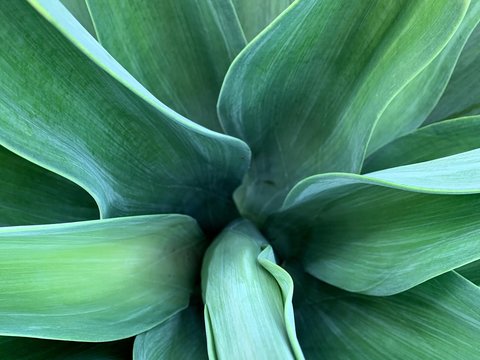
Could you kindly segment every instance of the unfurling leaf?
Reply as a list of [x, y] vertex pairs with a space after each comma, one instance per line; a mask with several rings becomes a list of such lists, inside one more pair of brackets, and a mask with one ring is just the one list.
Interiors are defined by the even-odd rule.
[[207, 336], [209, 348], [209, 358], [250, 359], [255, 358], [302, 359], [303, 355], [296, 339], [292, 313], [291, 294], [293, 290], [293, 283], [287, 273], [276, 265], [273, 254], [266, 241], [251, 223], [243, 220], [232, 224], [224, 230], [207, 250], [202, 269], [202, 286], [205, 305], [205, 320], [207, 324]]

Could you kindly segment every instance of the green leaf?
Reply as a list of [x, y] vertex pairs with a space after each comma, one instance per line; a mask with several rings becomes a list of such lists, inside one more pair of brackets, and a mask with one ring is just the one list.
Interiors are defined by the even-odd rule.
[[266, 230], [275, 247], [285, 256], [297, 255], [301, 258], [307, 271], [319, 279], [346, 290], [374, 295], [390, 295], [403, 291], [438, 275], [480, 258], [480, 221], [475, 210], [480, 204], [480, 195], [445, 196], [448, 194], [474, 194], [480, 192], [480, 149], [423, 163], [400, 167], [363, 175], [334, 173], [315, 176], [302, 181], [288, 194], [283, 211], [271, 217]]
[[207, 333], [209, 358], [249, 359], [256, 358], [302, 359], [303, 355], [296, 339], [291, 300], [293, 291], [293, 282], [287, 273], [275, 264], [273, 252], [266, 241], [251, 223], [244, 220], [235, 222], [223, 231], [208, 249], [204, 259], [202, 271], [202, 285]]
[[480, 116], [473, 116], [471, 117], [459, 118], [440, 122], [421, 128], [414, 132], [397, 139], [391, 143], [383, 147], [371, 155], [365, 162], [362, 172], [366, 173], [397, 166], [405, 165], [432, 160], [437, 158], [444, 157], [480, 148]]
[[134, 360], [167, 359], [183, 360], [198, 359], [208, 359], [207, 352], [204, 322], [203, 321], [203, 310], [198, 306], [190, 306], [190, 307], [176, 314], [156, 327], [136, 337], [134, 345]]
[[61, 0], [62, 4], [69, 10], [82, 25], [93, 37], [97, 37], [94, 25], [87, 5], [86, 0]]
[[266, 0], [262, 1], [252, 0], [232, 0], [234, 5], [244, 33], [247, 40], [250, 41], [256, 36], [265, 28], [284, 10], [294, 1], [292, 0]]
[[0, 285], [1, 300], [0, 307], [0, 335], [33, 337], [82, 341], [108, 341], [132, 336], [152, 328], [176, 312], [187, 306], [203, 247], [203, 237], [194, 220], [184, 215], [153, 215], [63, 224], [0, 228], [0, 259], [2, 278]]
[[71, 182], [20, 157], [0, 146], [0, 162], [1, 166], [0, 187], [0, 226], [28, 225], [66, 222], [95, 219], [99, 216], [97, 207], [93, 199], [83, 189]]
[[455, 269], [455, 271], [472, 282], [477, 285], [480, 285], [480, 261], [474, 261], [472, 262], [467, 264], [459, 268]]
[[105, 343], [85, 343], [47, 340], [29, 338], [7, 337], [0, 337], [0, 353], [3, 360], [43, 360], [47, 359], [52, 360], [127, 360], [131, 359], [132, 353], [132, 342], [129, 340], [118, 341]]
[[102, 218], [157, 213], [183, 213], [195, 216], [204, 227], [218, 227], [237, 215], [230, 194], [238, 185], [248, 165], [249, 151], [243, 142], [205, 129], [178, 115], [158, 101], [121, 67], [86, 31], [58, 1], [32, 1], [33, 5], [62, 32], [60, 32], [25, 2], [9, 2], [0, 8], [0, 38], [4, 47], [9, 49], [0, 60], [2, 99], [0, 106], [0, 143], [15, 152], [77, 183], [89, 191], [98, 203]]
[[346, 292], [323, 283], [307, 275], [292, 271], [288, 268], [294, 278], [296, 290], [294, 300], [299, 338], [307, 358], [318, 359], [356, 359], [360, 360], [407, 359], [415, 360], [434, 359], [476, 359], [478, 355], [478, 344], [480, 340], [480, 312], [478, 308], [480, 289], [457, 274], [451, 272], [431, 280], [404, 293], [389, 297], [372, 297]]
[[416, 129], [422, 124], [438, 102], [451, 76], [461, 52], [470, 35], [480, 21], [480, 1], [472, 1], [461, 24], [447, 45], [442, 51], [430, 64], [402, 89], [388, 105], [377, 122], [368, 145], [367, 156], [391, 141]]
[[221, 131], [216, 112], [216, 104], [222, 82], [230, 64], [246, 43], [232, 4], [229, 0], [210, 0], [206, 1], [186, 0], [179, 1], [173, 0], [124, 1], [120, 4], [115, 0], [88, 1], [100, 42], [128, 71], [159, 99], [174, 110], [200, 124], [217, 131]]
[[480, 82], [480, 48], [478, 45], [480, 42], [480, 26], [477, 26], [465, 47], [461, 55], [447, 87], [442, 97], [435, 108], [429, 116], [425, 123], [430, 123], [442, 120], [470, 115], [480, 115], [480, 88], [478, 85]]
[[292, 303], [294, 286], [293, 285], [293, 281], [289, 274], [281, 267], [276, 262], [275, 255], [271, 246], [267, 246], [258, 256], [258, 261], [276, 280], [282, 292], [284, 303], [284, 314], [286, 330], [291, 343], [293, 353], [297, 359], [304, 359], [303, 354], [297, 339], [295, 325], [295, 321]]
[[[364, 184], [376, 185], [409, 191], [436, 194], [471, 194], [480, 192], [480, 148], [465, 152], [429, 161], [383, 170], [362, 175], [343, 173], [332, 173], [313, 176], [305, 179], [298, 183], [289, 193], [284, 203], [284, 209], [298, 205], [318, 198], [332, 198], [328, 192], [339, 188], [346, 189], [347, 185]], [[351, 193], [350, 188], [344, 193]]]
[[468, 6], [469, 1], [420, 1], [398, 0], [361, 1], [339, 0], [299, 0], [293, 4], [263, 32], [246, 47], [230, 67], [223, 85], [219, 101], [220, 120], [227, 133], [243, 139], [251, 146], [253, 155], [252, 165], [243, 184], [235, 195], [241, 214], [261, 223], [267, 214], [279, 208], [287, 192], [301, 179], [318, 173], [336, 171], [359, 173], [370, 134], [377, 119], [394, 96], [438, 55], [461, 23]]

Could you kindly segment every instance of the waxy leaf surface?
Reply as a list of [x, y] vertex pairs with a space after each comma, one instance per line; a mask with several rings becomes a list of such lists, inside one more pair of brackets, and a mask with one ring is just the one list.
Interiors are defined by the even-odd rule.
[[157, 213], [182, 213], [195, 216], [205, 228], [219, 227], [236, 215], [230, 194], [238, 185], [248, 164], [249, 150], [242, 141], [209, 131], [183, 118], [158, 101], [116, 62], [88, 33], [58, 1], [32, 1], [39, 14], [26, 2], [9, 2], [0, 8], [0, 38], [6, 51], [0, 60], [0, 84], [1, 92], [0, 113], [0, 143], [15, 152], [74, 181], [89, 191], [98, 203], [102, 218]]
[[126, 69], [161, 101], [174, 110], [192, 120], [213, 130], [221, 131], [217, 116], [216, 105], [222, 82], [230, 64], [246, 43], [231, 0], [161, 0], [149, 0], [140, 2], [133, 0], [119, 2], [115, 0], [88, 1], [100, 42]]
[[203, 235], [193, 219], [183, 215], [152, 215], [63, 224], [0, 228], [0, 290], [2, 300], [0, 304], [0, 335], [21, 336], [82, 341], [107, 341], [129, 337], [148, 330], [183, 308], [187, 306], [204, 244]]
[[208, 249], [204, 259], [202, 271], [202, 287], [205, 311], [209, 357], [215, 359], [245, 359], [260, 358], [303, 359], [296, 337], [291, 300], [294, 285], [288, 274], [275, 263], [273, 252], [266, 241], [251, 223], [244, 220], [233, 223], [223, 231]]
[[[400, 91], [388, 105], [377, 122], [368, 145], [367, 154], [368, 155], [398, 137], [406, 134], [418, 128], [425, 120], [437, 103], [442, 95], [449, 81], [458, 59], [464, 48], [465, 44], [480, 20], [480, 1], [472, 1], [461, 24], [447, 45], [435, 59]], [[467, 47], [466, 52], [472, 51]]]
[[[452, 76], [444, 93], [435, 108], [425, 122], [428, 123], [454, 118], [480, 114], [480, 88], [478, 85], [480, 82], [480, 45], [480, 25], [475, 29], [462, 52]], [[478, 1], [474, 1], [471, 3], [478, 3]]]
[[422, 360], [427, 359], [475, 359], [478, 355], [477, 345], [480, 340], [480, 312], [478, 308], [479, 288], [452, 271], [405, 292], [389, 297], [374, 297], [350, 293], [321, 282], [306, 274], [291, 271], [295, 281], [296, 290], [294, 299], [297, 324], [300, 342], [307, 358], [367, 360], [400, 359]]
[[448, 120], [432, 124], [421, 128], [412, 133], [399, 138], [378, 150], [367, 159], [361, 172], [366, 173], [388, 168], [432, 160], [480, 148], [480, 116], [472, 116], [470, 117], [460, 118]]
[[261, 224], [269, 213], [280, 207], [287, 193], [297, 182], [310, 175], [332, 171], [359, 172], [374, 125], [393, 97], [437, 56], [454, 34], [465, 15], [470, 1], [419, 1], [399, 0], [363, 1], [337, 0], [299, 0], [294, 3], [244, 49], [231, 66], [224, 81], [218, 105], [220, 120], [227, 133], [245, 140], [252, 148], [252, 165], [244, 182], [235, 195], [241, 214]]
[[284, 256], [297, 256], [301, 258], [307, 271], [318, 278], [346, 290], [374, 295], [391, 295], [408, 289], [429, 279], [480, 258], [480, 221], [475, 210], [480, 204], [480, 149], [427, 162], [399, 167], [362, 175], [334, 173], [315, 176], [301, 181], [288, 195], [282, 211], [272, 216], [267, 224], [266, 231], [275, 248]]
[[134, 345], [134, 360], [171, 359], [179, 360], [202, 359], [208, 359], [207, 352], [205, 329], [202, 306], [194, 305], [176, 314], [156, 327], [136, 337]]

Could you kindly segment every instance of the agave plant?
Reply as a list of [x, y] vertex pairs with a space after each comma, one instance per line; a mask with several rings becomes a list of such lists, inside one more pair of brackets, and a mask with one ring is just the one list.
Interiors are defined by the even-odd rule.
[[480, 219], [476, 211], [480, 205], [480, 29], [480, 0], [225, 0], [49, 0], [3, 1], [0, 10], [0, 158], [2, 163], [0, 197], [0, 359], [8, 359], [288, 359], [478, 359], [480, 335]]

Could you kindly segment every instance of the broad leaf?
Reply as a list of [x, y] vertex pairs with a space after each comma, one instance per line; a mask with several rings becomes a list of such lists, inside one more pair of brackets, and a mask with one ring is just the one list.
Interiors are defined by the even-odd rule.
[[220, 120], [227, 133], [245, 140], [252, 148], [253, 162], [245, 181], [235, 196], [241, 213], [260, 223], [268, 213], [279, 208], [286, 194], [295, 183], [308, 176], [331, 171], [359, 172], [370, 135], [377, 119], [394, 96], [438, 55], [461, 23], [468, 6], [469, 1], [420, 1], [398, 0], [361, 1], [339, 0], [299, 0], [290, 6], [280, 17], [245, 48], [229, 69], [219, 98], [219, 112]]
[[410, 134], [402, 137], [383, 147], [371, 155], [365, 162], [362, 172], [366, 173], [392, 167], [427, 161], [475, 149], [480, 148], [480, 115], [443, 121], [421, 128]]
[[208, 249], [204, 259], [202, 271], [202, 287], [205, 306], [205, 319], [207, 330], [208, 350], [210, 359], [250, 359], [255, 358], [302, 359], [303, 356], [297, 342], [291, 301], [293, 290], [293, 282], [287, 273], [276, 264], [273, 252], [259, 232], [246, 220], [234, 223], [224, 230]]
[[442, 97], [435, 108], [429, 116], [425, 123], [430, 123], [442, 120], [470, 115], [480, 115], [480, 88], [478, 85], [480, 82], [480, 48], [478, 44], [480, 43], [480, 26], [477, 26], [465, 47], [450, 80], [450, 81]]
[[119, 2], [115, 0], [88, 1], [96, 27], [100, 43], [138, 80], [159, 99], [174, 110], [194, 121], [216, 131], [221, 130], [217, 117], [216, 104], [223, 79], [231, 62], [245, 45], [245, 40], [233, 6], [230, 0], [181, 0], [149, 0], [140, 2], [133, 0]]
[[77, 185], [16, 155], [8, 150], [0, 146], [0, 226], [27, 225], [65, 222], [96, 219], [99, 215], [97, 207], [92, 197]]
[[251, 41], [259, 32], [265, 28], [284, 10], [294, 1], [292, 0], [265, 0], [261, 1], [253, 0], [232, 0], [234, 5], [244, 33], [247, 40]]
[[[218, 227], [236, 215], [230, 194], [238, 185], [248, 164], [249, 150], [242, 141], [208, 131], [173, 112], [153, 97], [118, 64], [57, 1], [31, 1], [46, 19], [25, 2], [9, 2], [0, 8], [0, 38], [6, 50], [0, 60], [0, 84], [2, 100], [0, 104], [0, 144], [74, 181], [89, 191], [97, 201], [102, 217], [110, 217], [156, 213], [182, 213], [193, 215], [206, 227]], [[46, 20], [47, 19], [60, 29], [65, 36]]]
[[401, 90], [389, 104], [377, 122], [368, 145], [367, 156], [389, 142], [418, 128], [425, 120], [437, 103], [450, 79], [456, 63], [470, 35], [480, 20], [480, 1], [472, 1], [462, 23], [441, 53], [421, 72]]
[[23, 336], [82, 341], [108, 341], [132, 336], [150, 329], [187, 305], [203, 247], [203, 237], [194, 220], [184, 215], [153, 215], [64, 224], [0, 228], [1, 299], [0, 306], [0, 335]]
[[190, 307], [176, 314], [156, 327], [136, 337], [134, 345], [134, 360], [172, 359], [177, 360], [204, 359], [208, 359], [207, 352], [204, 322], [203, 321], [203, 312], [199, 306], [190, 306]]
[[61, 0], [62, 3], [88, 31], [92, 36], [97, 37], [94, 24], [93, 24], [89, 9], [86, 2], [88, 0]]
[[298, 256], [302, 259], [307, 271], [318, 278], [346, 290], [374, 295], [388, 295], [398, 293], [443, 273], [480, 258], [480, 221], [475, 210], [480, 204], [480, 195], [460, 195], [454, 196], [450, 194], [475, 194], [480, 192], [480, 149], [428, 162], [390, 169], [364, 175], [346, 174], [326, 174], [308, 178], [298, 184], [287, 197], [283, 211], [271, 217], [267, 227], [267, 232], [275, 247], [285, 256]]
[[29, 338], [7, 337], [0, 337], [0, 355], [3, 360], [100, 360], [129, 360], [132, 356], [132, 340], [127, 340], [104, 343], [86, 343], [46, 340]]
[[419, 360], [430, 359], [474, 359], [478, 357], [478, 343], [480, 339], [480, 312], [478, 308], [479, 288], [453, 272], [443, 275], [401, 294], [389, 297], [370, 297], [346, 292], [323, 283], [307, 275], [292, 271], [296, 289], [294, 300], [300, 342], [307, 358], [316, 359], [343, 359], [362, 360], [405, 359]]

